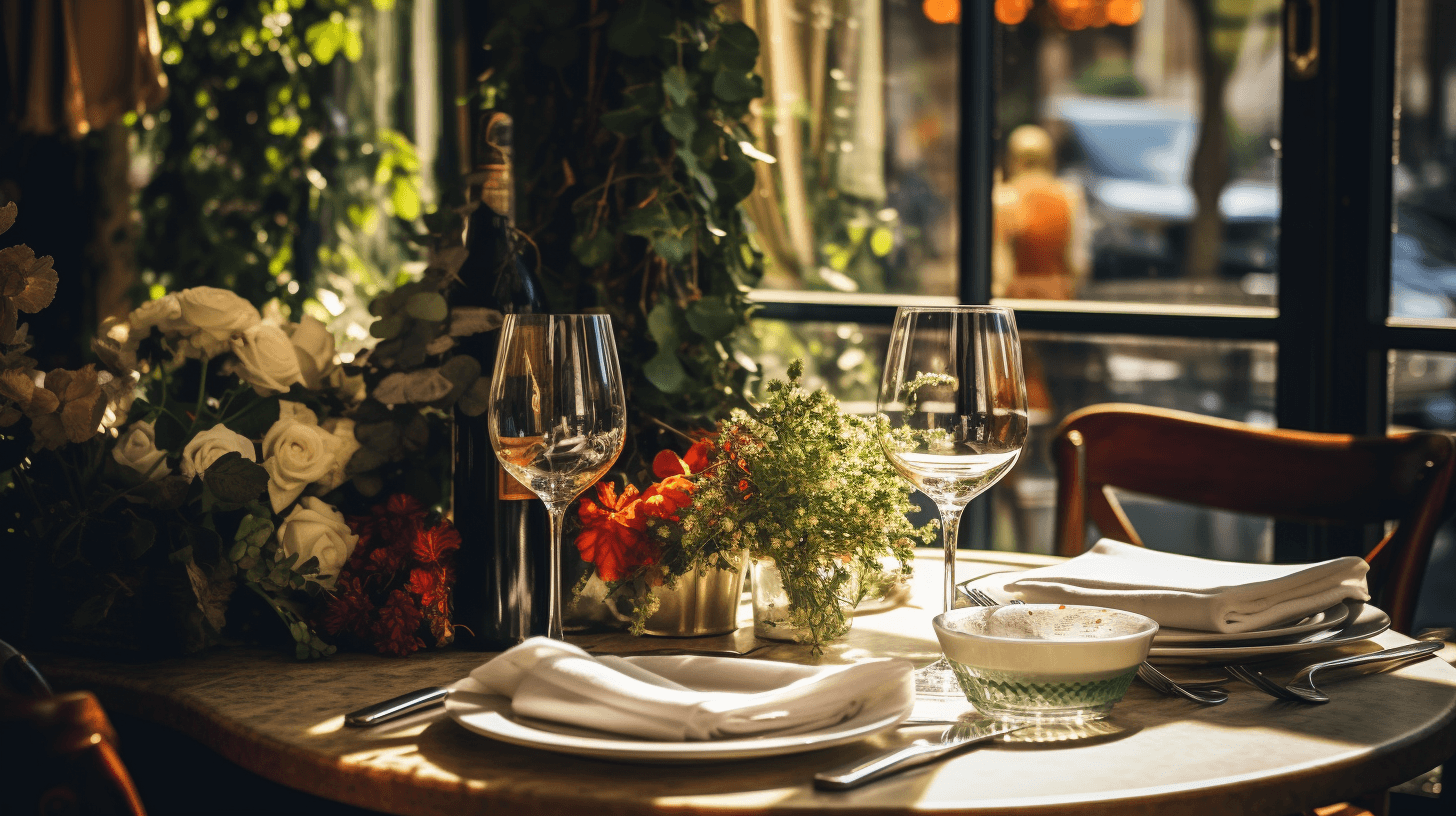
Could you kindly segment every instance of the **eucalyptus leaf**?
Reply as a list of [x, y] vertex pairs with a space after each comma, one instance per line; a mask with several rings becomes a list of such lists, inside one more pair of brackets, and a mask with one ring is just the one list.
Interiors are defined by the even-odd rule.
[[675, 353], [679, 342], [679, 327], [684, 324], [681, 310], [669, 300], [660, 300], [648, 314], [648, 332], [661, 349]]
[[653, 240], [653, 250], [657, 255], [670, 264], [677, 265], [684, 263], [689, 259], [693, 248], [691, 238], [673, 233], [664, 233], [656, 236]]
[[762, 96], [763, 87], [761, 78], [744, 70], [735, 70], [728, 67], [718, 71], [714, 77], [713, 86], [714, 95], [719, 99], [730, 102], [741, 102]]
[[396, 405], [400, 404], [427, 403], [438, 400], [450, 392], [454, 384], [436, 369], [432, 368], [391, 374], [385, 377], [375, 388], [372, 396], [383, 403]]
[[245, 551], [262, 547], [272, 535], [275, 530], [275, 525], [269, 516], [251, 514], [242, 518], [234, 538], [235, 542], [244, 546]]
[[107, 616], [116, 596], [116, 590], [90, 598], [80, 605], [72, 615], [71, 626], [77, 628], [86, 628], [97, 625]]
[[456, 306], [450, 312], [448, 328], [448, 334], [455, 337], [471, 335], [497, 329], [503, 324], [503, 315], [497, 310], [481, 307]]
[[652, 115], [636, 106], [609, 111], [603, 114], [600, 119], [602, 126], [613, 132], [626, 136], [632, 136], [641, 131], [652, 119]]
[[760, 44], [756, 33], [747, 24], [735, 21], [723, 25], [713, 48], [721, 65], [727, 68], [745, 72], [753, 70], [759, 56]]
[[464, 392], [456, 402], [457, 409], [466, 416], [475, 417], [484, 414], [488, 407], [489, 390], [490, 384], [486, 378], [478, 378], [474, 384]]
[[421, 292], [412, 296], [406, 304], [406, 313], [418, 320], [437, 322], [445, 320], [449, 313], [448, 305], [444, 297], [434, 292]]
[[385, 340], [397, 338], [407, 325], [404, 317], [396, 314], [392, 314], [374, 322], [370, 327], [369, 331], [372, 336]]

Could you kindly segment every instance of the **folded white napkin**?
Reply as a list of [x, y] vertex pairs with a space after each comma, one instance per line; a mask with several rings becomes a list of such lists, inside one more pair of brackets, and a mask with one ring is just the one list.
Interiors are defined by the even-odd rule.
[[510, 697], [515, 714], [621, 734], [666, 741], [722, 739], [809, 731], [834, 725], [859, 713], [865, 706], [890, 694], [903, 699], [905, 711], [913, 703], [914, 687], [911, 663], [896, 659], [817, 667], [767, 661], [694, 656], [653, 656], [625, 658], [593, 655], [564, 642], [538, 637], [523, 642], [472, 671], [470, 677], [493, 693]]
[[1032, 602], [1100, 605], [1145, 614], [1167, 627], [1229, 633], [1250, 632], [1317, 613], [1348, 599], [1369, 600], [1365, 577], [1369, 566], [1357, 557], [1344, 557], [1312, 564], [1278, 565], [1227, 562], [1160, 552], [1103, 538], [1089, 551], [1058, 565], [998, 576], [1002, 596]]

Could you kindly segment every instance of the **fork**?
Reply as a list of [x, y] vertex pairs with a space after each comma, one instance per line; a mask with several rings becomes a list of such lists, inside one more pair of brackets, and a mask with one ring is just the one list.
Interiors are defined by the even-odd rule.
[[[1181, 685], [1165, 675], [1144, 660], [1137, 668], [1137, 677], [1155, 690], [1169, 696], [1181, 696], [1198, 703], [1208, 705], [1220, 705], [1228, 700], [1228, 691], [1217, 684], [1197, 684]], [[961, 591], [976, 604], [984, 607], [1005, 605], [978, 588], [961, 586]], [[1022, 604], [1020, 600], [1012, 600], [1010, 604]]]
[[1314, 704], [1326, 703], [1332, 699], [1313, 684], [1313, 675], [1321, 669], [1352, 666], [1378, 662], [1425, 657], [1443, 648], [1444, 644], [1440, 642], [1418, 642], [1388, 649], [1313, 664], [1302, 669], [1288, 685], [1280, 685], [1251, 666], [1245, 665], [1231, 665], [1223, 667], [1227, 673], [1277, 698], [1291, 701]]

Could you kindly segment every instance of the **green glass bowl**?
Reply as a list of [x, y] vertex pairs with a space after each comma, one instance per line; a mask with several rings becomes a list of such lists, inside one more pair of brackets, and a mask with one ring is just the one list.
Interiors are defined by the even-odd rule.
[[1005, 720], [1048, 722], [1088, 721], [1104, 718], [1125, 694], [1159, 627], [1155, 621], [1133, 613], [1096, 607], [1042, 604], [961, 608], [935, 617], [934, 626], [943, 651], [969, 701], [983, 714]]

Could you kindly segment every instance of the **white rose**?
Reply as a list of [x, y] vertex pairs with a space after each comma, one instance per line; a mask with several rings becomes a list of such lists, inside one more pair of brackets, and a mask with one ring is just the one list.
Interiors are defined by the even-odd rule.
[[268, 487], [271, 505], [274, 511], [279, 513], [299, 496], [306, 486], [325, 477], [336, 466], [339, 441], [335, 435], [318, 426], [316, 416], [309, 410], [289, 401], [280, 401], [280, 418], [269, 430], [262, 441], [263, 465], [270, 477]]
[[317, 498], [307, 497], [280, 523], [277, 532], [280, 556], [298, 555], [295, 567], [314, 557], [318, 558], [319, 572], [313, 579], [327, 588], [334, 588], [338, 575], [358, 541], [337, 509]]
[[326, 475], [317, 482], [318, 489], [323, 492], [335, 489], [347, 480], [347, 465], [360, 446], [354, 434], [355, 424], [354, 420], [345, 418], [335, 418], [325, 422], [322, 427], [333, 435], [335, 442], [335, 463]]
[[170, 469], [163, 461], [167, 452], [156, 447], [154, 423], [138, 421], [131, 424], [120, 436], [112, 452], [114, 459], [120, 464], [147, 476], [148, 480], [158, 480], [170, 474]]
[[128, 341], [133, 347], [148, 335], [154, 326], [164, 333], [175, 332], [182, 328], [181, 316], [182, 312], [181, 305], [175, 292], [143, 304], [131, 312], [126, 321], [129, 327], [128, 334]]
[[286, 392], [293, 383], [303, 382], [294, 348], [284, 331], [277, 327], [261, 323], [243, 330], [240, 335], [232, 339], [232, 348], [241, 366], [239, 375], [261, 395]]
[[322, 322], [311, 316], [306, 316], [299, 323], [290, 325], [286, 330], [293, 345], [301, 375], [301, 382], [310, 389], [320, 389], [325, 377], [335, 368], [335, 339]]
[[253, 443], [247, 438], [219, 424], [208, 430], [199, 433], [188, 442], [183, 450], [179, 471], [190, 481], [196, 476], [204, 473], [210, 466], [227, 453], [235, 451], [248, 461], [256, 461]]
[[199, 354], [210, 357], [227, 352], [235, 335], [260, 323], [261, 317], [258, 311], [251, 303], [229, 290], [212, 287], [194, 287], [176, 293], [181, 310], [181, 333], [185, 336], [188, 356]]

